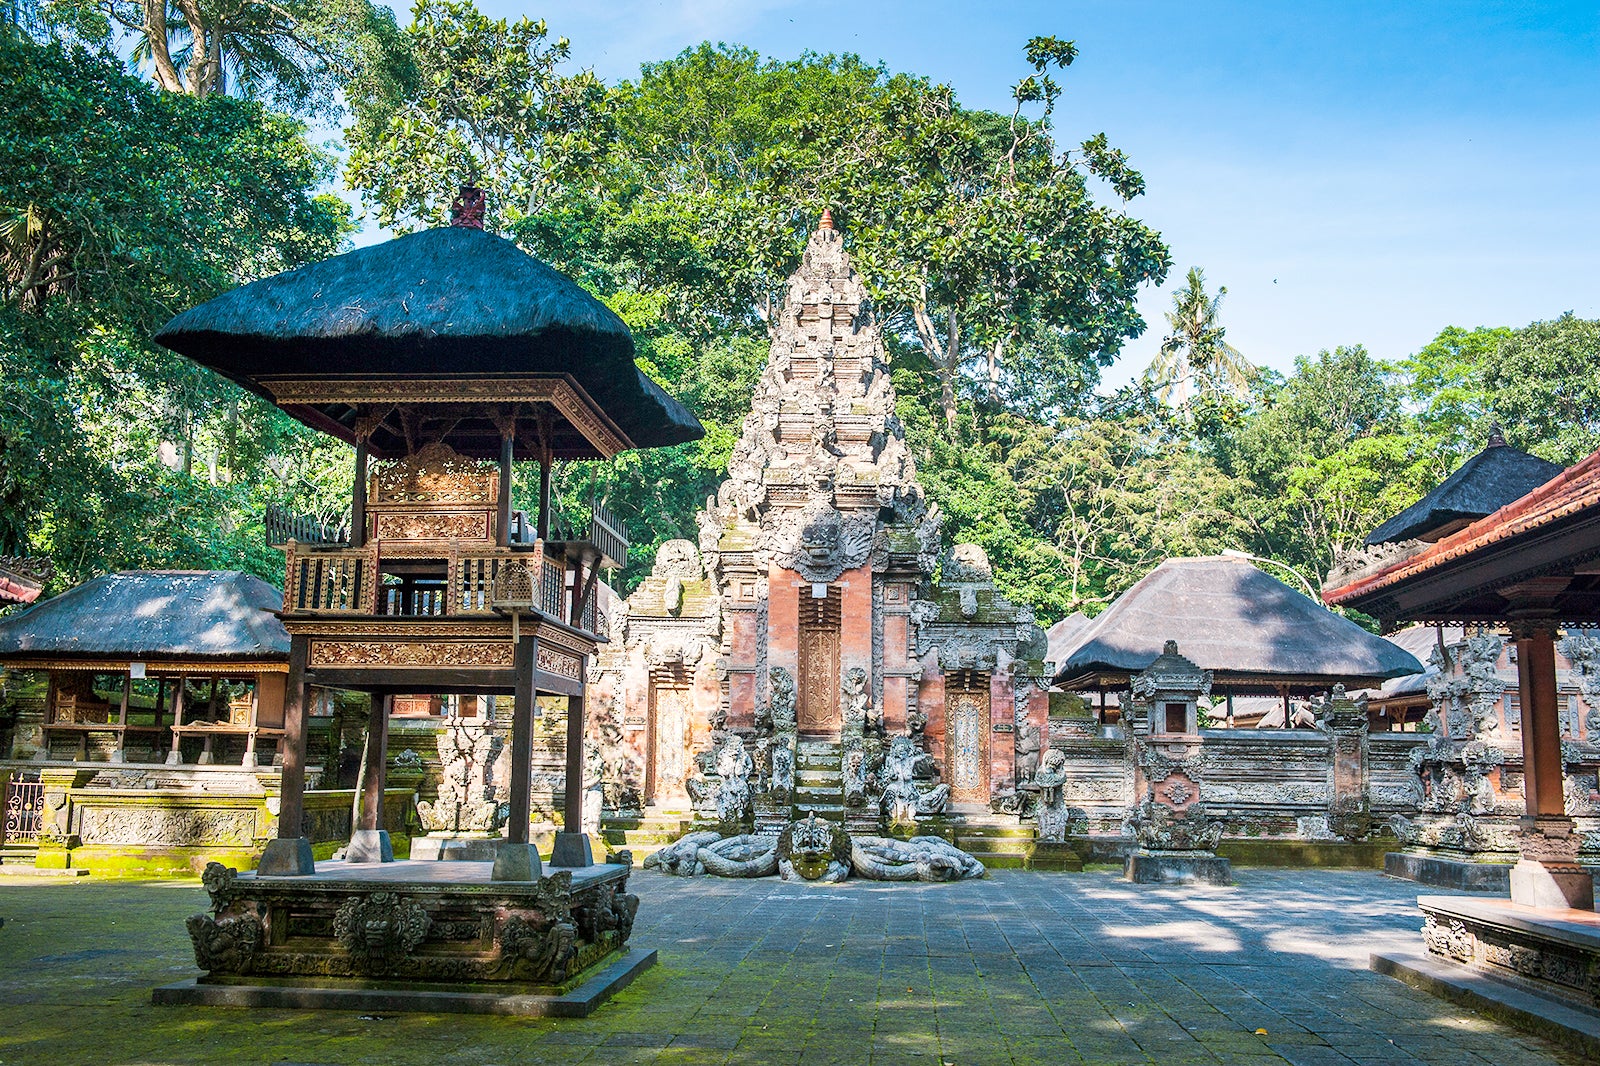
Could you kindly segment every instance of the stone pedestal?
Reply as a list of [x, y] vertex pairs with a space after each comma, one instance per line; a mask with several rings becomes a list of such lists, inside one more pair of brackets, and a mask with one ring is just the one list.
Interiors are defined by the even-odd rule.
[[1582, 867], [1574, 863], [1540, 861], [1524, 858], [1517, 862], [1509, 872], [1511, 903], [1534, 908], [1594, 910], [1594, 878]]
[[586, 833], [561, 831], [556, 834], [551, 860], [552, 867], [564, 867], [583, 868], [593, 866], [594, 861], [589, 838]]
[[307, 838], [280, 838], [269, 841], [258, 864], [258, 873], [264, 876], [300, 876], [315, 873], [315, 867], [311, 844]]
[[386, 863], [395, 861], [389, 833], [385, 830], [359, 829], [353, 832], [345, 852], [345, 861], [353, 864]]
[[538, 881], [542, 875], [542, 864], [539, 854], [531, 844], [518, 842], [502, 841], [493, 860], [491, 880], [497, 882], [520, 881]]
[[1131, 882], [1145, 884], [1204, 884], [1226, 886], [1231, 884], [1231, 866], [1229, 860], [1208, 853], [1158, 852], [1135, 851], [1125, 859], [1124, 877]]

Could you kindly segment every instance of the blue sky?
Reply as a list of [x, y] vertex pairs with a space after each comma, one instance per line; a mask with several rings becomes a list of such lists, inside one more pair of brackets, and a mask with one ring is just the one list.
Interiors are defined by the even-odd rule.
[[1175, 261], [1169, 282], [1140, 301], [1150, 327], [1106, 377], [1124, 381], [1150, 360], [1159, 342], [1171, 291], [1191, 264], [1228, 289], [1222, 316], [1231, 342], [1255, 362], [1287, 370], [1296, 355], [1361, 342], [1379, 356], [1396, 359], [1416, 350], [1446, 325], [1521, 325], [1568, 311], [1600, 318], [1600, 3], [1169, 3], [1165, 2], [1009, 3], [739, 0], [478, 1], [492, 15], [545, 18], [554, 34], [571, 38], [574, 61], [609, 81], [635, 76], [639, 66], [707, 39], [744, 44], [781, 59], [807, 51], [853, 52], [951, 85], [966, 106], [1005, 109], [1028, 36], [1050, 34], [1077, 41], [1080, 57], [1065, 75], [1057, 132], [1073, 141], [1103, 130], [1144, 174], [1149, 191], [1129, 208], [1164, 234]]

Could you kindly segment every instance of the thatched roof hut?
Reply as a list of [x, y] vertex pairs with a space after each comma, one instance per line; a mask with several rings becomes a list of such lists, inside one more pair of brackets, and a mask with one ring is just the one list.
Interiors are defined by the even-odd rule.
[[1076, 612], [1051, 625], [1046, 632], [1047, 640], [1046, 661], [1060, 665], [1067, 653], [1076, 645], [1078, 636], [1091, 624], [1092, 620], [1081, 612]]
[[1366, 539], [1368, 546], [1412, 540], [1436, 541], [1488, 515], [1546, 483], [1562, 472], [1562, 466], [1508, 446], [1496, 427], [1484, 449], [1466, 461], [1431, 492], [1376, 528]]
[[1237, 692], [1310, 694], [1340, 683], [1353, 687], [1376, 685], [1387, 678], [1422, 672], [1422, 664], [1408, 652], [1366, 631], [1243, 560], [1217, 556], [1167, 560], [1122, 595], [1085, 630], [1057, 667], [1056, 684], [1068, 688], [1122, 687], [1161, 654], [1165, 640], [1178, 639], [1184, 655], [1214, 674], [1214, 688]]
[[[497, 402], [496, 379], [558, 378], [576, 386], [594, 416], [608, 422], [631, 447], [658, 447], [699, 439], [705, 431], [696, 418], [635, 367], [633, 338], [620, 318], [575, 283], [502, 237], [462, 225], [421, 231], [244, 285], [173, 318], [154, 339], [272, 401], [308, 425], [353, 443], [360, 414], [350, 403], [315, 400], [299, 404], [275, 382], [374, 378], [418, 381], [417, 399], [427, 399], [429, 383], [476, 381], [478, 408]], [[490, 460], [500, 455], [500, 433], [484, 411], [465, 411], [447, 435], [450, 446], [464, 456]], [[596, 447], [572, 424], [556, 424], [552, 444], [555, 458], [599, 458]], [[384, 424], [370, 437], [375, 457], [405, 455], [411, 450], [399, 424]], [[534, 458], [532, 441], [518, 439], [518, 457]]]
[[289, 636], [274, 612], [282, 608], [282, 593], [257, 577], [237, 571], [128, 571], [101, 576], [0, 620], [0, 663], [16, 667], [24, 662], [81, 659], [110, 660], [288, 661]]

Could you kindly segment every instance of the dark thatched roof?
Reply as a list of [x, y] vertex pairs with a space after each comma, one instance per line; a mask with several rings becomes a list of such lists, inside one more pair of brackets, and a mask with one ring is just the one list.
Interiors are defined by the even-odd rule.
[[1469, 459], [1427, 495], [1375, 529], [1366, 539], [1368, 546], [1417, 539], [1434, 541], [1494, 512], [1561, 474], [1563, 467], [1506, 445], [1496, 432], [1485, 449]]
[[1413, 655], [1327, 610], [1313, 600], [1244, 561], [1220, 556], [1167, 560], [1121, 596], [1085, 629], [1057, 669], [1056, 682], [1068, 687], [1142, 672], [1161, 653], [1165, 640], [1177, 639], [1184, 655], [1215, 674], [1215, 685], [1270, 690], [1275, 685], [1328, 687], [1337, 681], [1354, 687], [1421, 671], [1423, 667]]
[[282, 593], [255, 576], [235, 571], [130, 571], [101, 576], [0, 621], [0, 661], [44, 656], [125, 659], [161, 658], [228, 659], [288, 659], [289, 635], [273, 612], [282, 608]]
[[1047, 647], [1046, 660], [1059, 665], [1069, 650], [1076, 645], [1078, 635], [1084, 631], [1092, 622], [1083, 612], [1077, 612], [1057, 622], [1046, 631]]
[[[659, 447], [699, 439], [705, 431], [696, 418], [635, 367], [632, 334], [615, 314], [565, 276], [501, 238], [474, 227], [431, 228], [244, 285], [175, 317], [154, 338], [160, 343], [270, 399], [272, 378], [343, 378], [364, 376], [455, 380], [569, 375], [636, 447]], [[315, 427], [352, 440], [355, 411], [337, 404], [286, 410]], [[457, 451], [470, 455], [475, 449], [454, 442]]]

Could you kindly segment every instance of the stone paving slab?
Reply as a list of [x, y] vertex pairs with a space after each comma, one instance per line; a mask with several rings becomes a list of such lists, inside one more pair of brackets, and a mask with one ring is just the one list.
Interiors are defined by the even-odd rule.
[[150, 989], [196, 975], [182, 922], [207, 902], [196, 882], [0, 881], [0, 1065], [306, 1064], [313, 1066], [584, 1063], [805, 1064], [956, 1066], [1093, 1063], [1524, 1064], [1579, 1062], [1561, 1049], [1367, 970], [1368, 954], [1417, 940], [1416, 886], [1363, 871], [1290, 871], [1242, 868], [1230, 888], [1133, 886], [1109, 872], [1055, 873], [1000, 871], [981, 881], [942, 885], [863, 883], [807, 887], [777, 881], [684, 880], [640, 870], [630, 882], [643, 899], [633, 940], [660, 949], [660, 963], [589, 1018], [562, 1020], [466, 1016], [151, 1006]]

